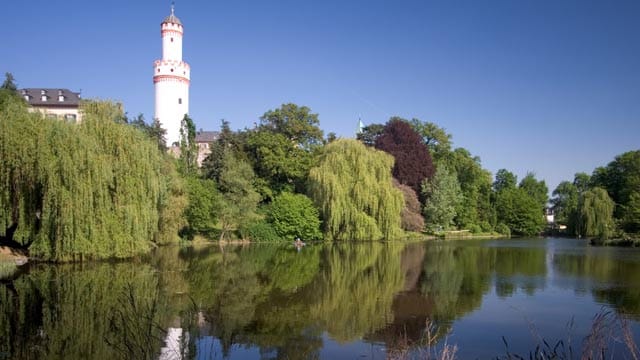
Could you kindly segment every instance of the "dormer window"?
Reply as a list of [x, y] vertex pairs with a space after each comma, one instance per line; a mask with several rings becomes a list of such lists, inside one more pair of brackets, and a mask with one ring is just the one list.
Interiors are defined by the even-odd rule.
[[47, 97], [46, 95], [42, 95], [41, 97], [41, 101], [45, 102], [47, 101]]
[[30, 96], [28, 95], [24, 95], [25, 100], [28, 101], [30, 100]]
[[46, 90], [41, 90], [41, 95], [46, 95]]
[[63, 102], [65, 99], [66, 98], [62, 95], [60, 95], [59, 94], [58, 99], [59, 102]]
[[62, 90], [58, 90], [58, 95], [62, 95]]

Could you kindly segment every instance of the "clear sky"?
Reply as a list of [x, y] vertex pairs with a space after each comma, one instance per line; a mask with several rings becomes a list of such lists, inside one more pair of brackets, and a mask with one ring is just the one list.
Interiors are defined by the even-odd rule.
[[[264, 112], [288, 102], [309, 106], [319, 117], [323, 131], [353, 138], [359, 116], [365, 124], [384, 123], [393, 115], [434, 122], [453, 135], [454, 146], [463, 147], [481, 158], [483, 166], [494, 173], [504, 167], [522, 178], [528, 170], [545, 180], [552, 191], [561, 180], [573, 180], [573, 174], [607, 164], [616, 154], [640, 148], [640, 0], [387, 0], [246, 0], [212, 1], [176, 0], [176, 14], [185, 25], [184, 58], [191, 66], [190, 113], [198, 128], [218, 131], [221, 119], [227, 119], [235, 130], [252, 126]], [[154, 112], [153, 61], [161, 57], [160, 23], [170, 12], [170, 1], [150, 0], [120, 1], [36, 0], [2, 2], [4, 34], [0, 49], [0, 72], [12, 71], [19, 87], [60, 87], [82, 92], [83, 98], [105, 98], [121, 101], [131, 116], [143, 113], [149, 122]]]

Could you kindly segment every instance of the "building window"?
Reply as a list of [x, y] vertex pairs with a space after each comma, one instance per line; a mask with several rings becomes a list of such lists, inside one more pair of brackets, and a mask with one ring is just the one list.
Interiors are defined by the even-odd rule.
[[41, 90], [41, 95], [45, 95], [46, 93], [46, 91], [45, 90]]
[[170, 40], [172, 43], [174, 41], [173, 37], [171, 37]]
[[76, 114], [65, 114], [65, 120], [69, 122], [75, 123], [77, 118]]
[[24, 95], [25, 100], [28, 101], [30, 100], [30, 96], [28, 95]]
[[178, 104], [182, 104], [182, 98], [178, 98]]
[[46, 95], [42, 95], [41, 97], [41, 101], [45, 102], [47, 101], [47, 97]]
[[171, 68], [170, 71], [173, 72], [174, 70], [175, 69]]
[[50, 113], [45, 116], [49, 119], [57, 119], [57, 115], [55, 114]]
[[63, 102], [65, 99], [63, 95], [59, 95], [58, 98], [58, 100], [59, 102]]

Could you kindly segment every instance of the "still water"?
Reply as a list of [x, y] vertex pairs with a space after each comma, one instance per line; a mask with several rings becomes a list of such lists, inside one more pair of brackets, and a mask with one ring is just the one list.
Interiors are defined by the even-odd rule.
[[[604, 339], [609, 357], [628, 354], [621, 333], [621, 324], [627, 324], [640, 344], [640, 249], [596, 248], [578, 239], [537, 239], [436, 241], [410, 244], [386, 243], [337, 245], [311, 244], [298, 250], [292, 246], [253, 245], [242, 247], [162, 247], [149, 257], [128, 262], [63, 265], [33, 264], [0, 280], [0, 359], [223, 359], [383, 359], [389, 354], [425, 357], [428, 352], [440, 349], [446, 344], [457, 346], [457, 359], [494, 358], [510, 353], [529, 358], [528, 354], [545, 341], [552, 347], [561, 340], [567, 355], [571, 351], [576, 359], [593, 340], [585, 342], [597, 314], [601, 314], [596, 340]], [[431, 350], [424, 348], [431, 338]]]

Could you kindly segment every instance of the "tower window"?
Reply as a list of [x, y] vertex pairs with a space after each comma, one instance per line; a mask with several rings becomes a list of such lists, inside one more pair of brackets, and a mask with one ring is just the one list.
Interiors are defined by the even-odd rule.
[[171, 68], [170, 71], [173, 72], [174, 70], [175, 69]]
[[170, 40], [172, 43], [174, 41], [173, 37], [171, 37]]
[[178, 104], [182, 104], [182, 98], [178, 98]]

